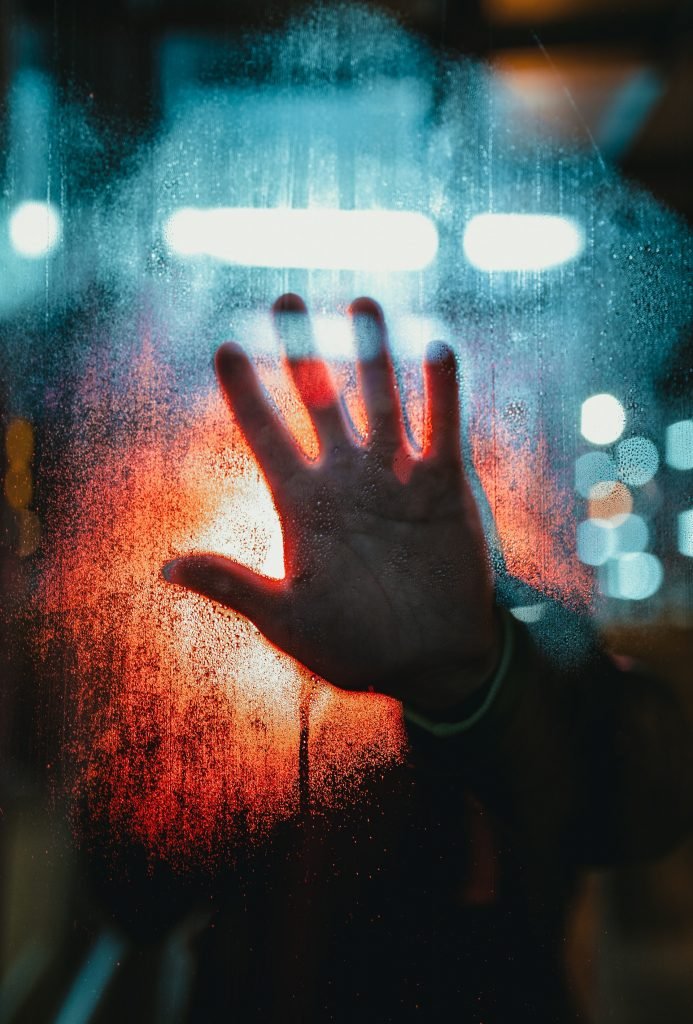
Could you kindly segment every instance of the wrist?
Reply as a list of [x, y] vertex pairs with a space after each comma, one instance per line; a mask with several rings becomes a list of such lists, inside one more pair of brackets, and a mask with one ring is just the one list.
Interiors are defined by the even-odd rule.
[[437, 735], [448, 736], [463, 732], [470, 728], [486, 715], [495, 701], [512, 664], [514, 655], [514, 632], [512, 619], [507, 612], [498, 610], [497, 614], [500, 621], [500, 645], [496, 664], [491, 674], [478, 686], [455, 704], [435, 707], [428, 706], [424, 709], [421, 705], [406, 701], [404, 705], [404, 715], [409, 722]]
[[506, 627], [501, 610], [494, 606], [491, 639], [483, 653], [473, 659], [466, 659], [461, 663], [428, 672], [425, 681], [410, 698], [406, 698], [404, 702], [406, 707], [416, 713], [438, 721], [458, 721], [473, 713], [486, 697], [502, 659], [506, 640]]

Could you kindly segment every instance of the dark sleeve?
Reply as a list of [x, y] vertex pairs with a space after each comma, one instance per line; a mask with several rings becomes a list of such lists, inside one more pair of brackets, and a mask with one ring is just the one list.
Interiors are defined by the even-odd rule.
[[512, 665], [488, 713], [468, 731], [443, 740], [412, 724], [408, 725], [413, 759], [418, 770], [453, 793], [457, 789], [471, 790], [488, 809], [516, 847], [525, 849], [530, 859], [597, 866], [656, 857], [666, 852], [689, 832], [693, 823], [693, 748], [691, 728], [675, 695], [664, 685], [644, 675], [622, 671], [593, 643], [562, 667], [543, 652], [525, 627], [514, 621], [514, 652]]

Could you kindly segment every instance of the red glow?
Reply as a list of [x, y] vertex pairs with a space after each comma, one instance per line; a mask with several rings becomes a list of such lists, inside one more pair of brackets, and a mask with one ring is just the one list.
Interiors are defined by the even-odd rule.
[[572, 496], [557, 487], [553, 478], [548, 448], [544, 437], [519, 439], [500, 423], [494, 421], [492, 431], [487, 434], [480, 429], [473, 434], [472, 445], [474, 463], [491, 506], [508, 572], [548, 595], [583, 608], [589, 604], [593, 589], [593, 575], [576, 557], [575, 523], [571, 514]]
[[[270, 493], [237, 427], [216, 389], [182, 406], [164, 367], [147, 344], [123, 384], [104, 394], [106, 374], [94, 368], [81, 387], [79, 433], [73, 438], [74, 464], [82, 467], [81, 482], [60, 497], [61, 521], [54, 524], [53, 556], [39, 591], [44, 624], [40, 650], [47, 660], [72, 656], [64, 723], [70, 788], [97, 827], [118, 841], [140, 841], [150, 853], [181, 865], [201, 856], [211, 858], [233, 835], [261, 832], [275, 820], [297, 813], [302, 797], [299, 764], [301, 722], [309, 725], [307, 745], [312, 803], [331, 805], [356, 792], [364, 773], [399, 760], [405, 743], [398, 703], [374, 694], [348, 694], [310, 678], [301, 666], [267, 642], [246, 619], [163, 582], [159, 568], [172, 557], [198, 549], [223, 553], [272, 578], [283, 576], [282, 532]], [[559, 548], [532, 500], [537, 468], [545, 456], [539, 446], [523, 468], [514, 448], [497, 445], [492, 453], [482, 443], [476, 453], [487, 491], [490, 472], [496, 473], [495, 508], [510, 567], [532, 582], [546, 578], [554, 589], [575, 588], [579, 568]], [[317, 443], [311, 422], [281, 368], [264, 365], [260, 374], [306, 454], [316, 457]], [[359, 430], [366, 422], [352, 369], [342, 368], [334, 376]], [[423, 410], [418, 386], [410, 410], [414, 434], [423, 435]], [[117, 433], [107, 427], [115, 409], [126, 426]]]
[[328, 368], [322, 360], [316, 359], [302, 359], [293, 361], [293, 370], [299, 392], [308, 406], [320, 409], [332, 404], [336, 398], [335, 389]]
[[[215, 550], [240, 560], [270, 577], [283, 575], [281, 531], [270, 493], [217, 391], [195, 402], [182, 426], [171, 434], [167, 424], [171, 413], [164, 401], [167, 381], [149, 357], [133, 371], [134, 392], [121, 402], [139, 412], [140, 427], [126, 446], [113, 447], [105, 438], [77, 456], [88, 459], [90, 478], [64, 507], [67, 520], [56, 532], [58, 550], [41, 588], [41, 604], [46, 615], [42, 646], [48, 659], [65, 643], [74, 654], [75, 668], [66, 735], [72, 774], [70, 784], [76, 799], [87, 798], [90, 817], [115, 837], [139, 841], [153, 853], [182, 864], [203, 855], [213, 856], [220, 839], [232, 839], [241, 815], [244, 829], [260, 833], [275, 819], [297, 813], [299, 801], [299, 701], [306, 670], [267, 642], [246, 619], [164, 583], [159, 570], [166, 560], [192, 550]], [[343, 800], [365, 771], [399, 759], [404, 745], [399, 704], [379, 695], [350, 695], [319, 681], [312, 688], [309, 743], [313, 800], [329, 804]], [[83, 395], [87, 420], [109, 404], [102, 393], [94, 407], [88, 385]], [[303, 416], [288, 407], [283, 410], [293, 428], [303, 424]], [[302, 435], [303, 446], [310, 449], [312, 438]]]

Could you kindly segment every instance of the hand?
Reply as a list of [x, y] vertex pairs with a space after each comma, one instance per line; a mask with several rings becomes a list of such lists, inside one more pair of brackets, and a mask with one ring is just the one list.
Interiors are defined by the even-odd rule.
[[[188, 555], [165, 566], [165, 578], [246, 615], [270, 641], [334, 685], [350, 690], [374, 689], [405, 701], [424, 711], [444, 710], [464, 700], [485, 682], [497, 662], [499, 642], [491, 575], [479, 513], [462, 465], [456, 360], [451, 350], [438, 344], [426, 355], [425, 376], [430, 431], [424, 452], [417, 457], [406, 440], [382, 311], [371, 299], [359, 299], [350, 307], [359, 358], [359, 377], [369, 424], [365, 443], [358, 443], [323, 362], [315, 355], [306, 308], [299, 297], [287, 294], [274, 305], [275, 323], [287, 349], [289, 370], [312, 418], [320, 444], [320, 457], [314, 463], [305, 459], [264, 396], [250, 361], [239, 346], [225, 343], [217, 352], [216, 369], [220, 385], [271, 488], [283, 528], [286, 575], [281, 581], [264, 578], [238, 563], [214, 554]], [[298, 336], [303, 344], [300, 357], [290, 348]]]

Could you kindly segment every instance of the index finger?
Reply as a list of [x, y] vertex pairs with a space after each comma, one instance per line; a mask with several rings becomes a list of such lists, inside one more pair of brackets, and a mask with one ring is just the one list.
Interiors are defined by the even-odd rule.
[[260, 382], [249, 358], [239, 345], [230, 342], [222, 345], [216, 353], [215, 362], [216, 373], [222, 390], [250, 447], [255, 455], [272, 491], [286, 480], [306, 467], [301, 454], [288, 431], [281, 423], [263, 392]]

